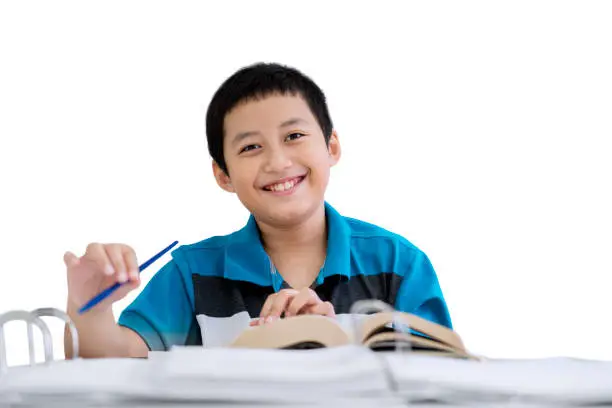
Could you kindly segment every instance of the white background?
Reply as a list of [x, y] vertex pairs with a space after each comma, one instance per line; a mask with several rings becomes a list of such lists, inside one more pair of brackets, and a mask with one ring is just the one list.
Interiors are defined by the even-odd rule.
[[[340, 164], [333, 170], [327, 199], [340, 213], [378, 224], [403, 235], [428, 254], [437, 271], [457, 330], [472, 351], [490, 357], [524, 357], [569, 356], [612, 360], [610, 281], [612, 234], [611, 153], [612, 109], [612, 4], [603, 1], [421, 2], [253, 2], [121, 1], [5, 1], [0, 4], [0, 255], [0, 311], [50, 306], [65, 308], [66, 288], [63, 252], [70, 249], [80, 255], [88, 242], [123, 242], [134, 246], [141, 262], [174, 240], [189, 243], [241, 228], [248, 215], [237, 199], [215, 185], [205, 141], [205, 110], [215, 88], [236, 69], [256, 61], [275, 61], [293, 65], [312, 77], [325, 90], [344, 151]], [[25, 330], [19, 323], [7, 325], [10, 364], [26, 362]], [[144, 283], [168, 260], [166, 256], [143, 275]], [[134, 297], [135, 293], [115, 306], [117, 315]], [[61, 336], [61, 323], [51, 327]]]

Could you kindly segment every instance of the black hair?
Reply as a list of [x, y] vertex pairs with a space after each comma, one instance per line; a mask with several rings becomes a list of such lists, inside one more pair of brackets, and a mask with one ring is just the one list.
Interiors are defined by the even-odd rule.
[[327, 145], [333, 130], [333, 125], [328, 109], [324, 93], [314, 81], [296, 69], [276, 63], [257, 63], [242, 68], [226, 79], [215, 93], [208, 107], [206, 118], [206, 130], [209, 153], [213, 159], [225, 173], [229, 175], [224, 157], [223, 145], [225, 116], [236, 106], [242, 102], [261, 99], [273, 94], [290, 95], [299, 95], [305, 100], [321, 128]]

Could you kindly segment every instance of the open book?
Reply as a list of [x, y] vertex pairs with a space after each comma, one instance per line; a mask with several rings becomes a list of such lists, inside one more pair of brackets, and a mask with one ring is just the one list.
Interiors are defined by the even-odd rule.
[[411, 353], [428, 354], [460, 358], [475, 359], [466, 349], [461, 339], [457, 333], [448, 328], [411, 314], [397, 311], [395, 312], [379, 312], [374, 314], [354, 316], [350, 315], [342, 321], [328, 317], [313, 315], [302, 315], [278, 320], [261, 326], [251, 327], [242, 332], [230, 345], [230, 347], [249, 348], [305, 349], [339, 346], [353, 344], [360, 344], [376, 351], [390, 351], [409, 347]]

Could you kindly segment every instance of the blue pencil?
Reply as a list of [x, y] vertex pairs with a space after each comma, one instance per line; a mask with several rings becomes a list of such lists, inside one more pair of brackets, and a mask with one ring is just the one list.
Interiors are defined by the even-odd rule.
[[[94, 297], [78, 310], [78, 313], [81, 314], [87, 311], [92, 308], [112, 294], [116, 290], [120, 287], [125, 283], [116, 282], [114, 285], [106, 289], [99, 294]], [[174, 241], [173, 243], [145, 262], [139, 267], [139, 272], [141, 272], [166, 253], [176, 245], [179, 241]]]

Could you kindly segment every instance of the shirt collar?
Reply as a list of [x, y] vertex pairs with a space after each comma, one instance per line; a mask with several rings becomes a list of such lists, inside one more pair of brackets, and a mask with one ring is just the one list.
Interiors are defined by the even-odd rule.
[[[231, 235], [225, 254], [224, 271], [224, 277], [233, 280], [245, 280], [263, 285], [271, 285], [273, 281], [271, 262], [263, 247], [259, 230], [254, 217], [250, 215], [246, 225]], [[351, 232], [350, 227], [344, 217], [337, 212], [331, 205], [325, 202], [325, 210], [328, 236], [326, 260], [317, 278], [317, 284], [321, 284], [324, 279], [333, 275], [338, 275], [350, 278], [350, 246]]]
[[323, 267], [317, 279], [318, 284], [321, 284], [325, 278], [334, 275], [338, 275], [350, 278], [350, 252], [351, 230], [345, 218], [326, 202], [325, 207], [328, 237], [326, 259]]

